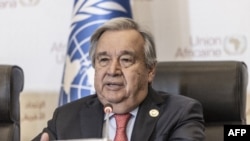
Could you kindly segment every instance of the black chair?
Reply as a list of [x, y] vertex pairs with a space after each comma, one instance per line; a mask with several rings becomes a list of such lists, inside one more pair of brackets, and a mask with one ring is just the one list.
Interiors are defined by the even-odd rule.
[[244, 62], [236, 61], [184, 61], [182, 62], [160, 62], [157, 67], [156, 75], [154, 80], [152, 83], [153, 88], [160, 91], [165, 91], [174, 94], [179, 94], [187, 96], [196, 99], [200, 101], [203, 106], [204, 117], [206, 130], [205, 131], [206, 137], [206, 141], [223, 141], [224, 131], [223, 125], [228, 124], [246, 124], [246, 97], [248, 78], [248, 73], [246, 64]]
[[21, 68], [17, 66], [5, 65], [0, 65], [0, 141], [19, 141], [20, 139], [20, 108], [19, 97], [20, 93], [23, 89], [24, 81], [24, 77], [23, 72]]

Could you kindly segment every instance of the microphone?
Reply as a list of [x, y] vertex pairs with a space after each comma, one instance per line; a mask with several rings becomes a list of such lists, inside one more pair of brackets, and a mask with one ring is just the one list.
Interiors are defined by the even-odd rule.
[[112, 105], [108, 103], [108, 105], [107, 103], [104, 107], [104, 111], [106, 114], [110, 114], [111, 113], [113, 109]]
[[109, 139], [109, 125], [110, 127], [109, 123], [110, 125], [109, 120], [110, 113], [112, 113], [113, 109], [112, 105], [108, 103], [108, 105], [107, 103], [104, 107], [104, 111], [107, 117], [106, 124], [106, 136], [108, 141], [112, 141]]

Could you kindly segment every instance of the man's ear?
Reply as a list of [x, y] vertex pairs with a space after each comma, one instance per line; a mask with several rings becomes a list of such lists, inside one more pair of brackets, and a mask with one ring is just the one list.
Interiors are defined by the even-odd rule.
[[150, 84], [153, 80], [156, 72], [156, 65], [152, 66], [150, 69], [149, 67], [148, 76], [148, 81]]

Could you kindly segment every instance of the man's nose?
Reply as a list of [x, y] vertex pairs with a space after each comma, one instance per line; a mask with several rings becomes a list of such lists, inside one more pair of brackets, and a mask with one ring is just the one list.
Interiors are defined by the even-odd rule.
[[112, 61], [109, 66], [108, 70], [108, 74], [111, 75], [117, 75], [121, 74], [121, 66], [118, 60], [112, 60]]

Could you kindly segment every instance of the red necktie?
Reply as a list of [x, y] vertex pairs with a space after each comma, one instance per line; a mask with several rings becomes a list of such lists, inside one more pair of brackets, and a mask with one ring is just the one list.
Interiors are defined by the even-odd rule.
[[126, 127], [129, 120], [131, 116], [132, 115], [128, 113], [126, 114], [115, 114], [114, 117], [115, 115], [116, 125], [116, 134], [114, 140], [115, 141], [128, 141], [128, 139], [126, 133]]

